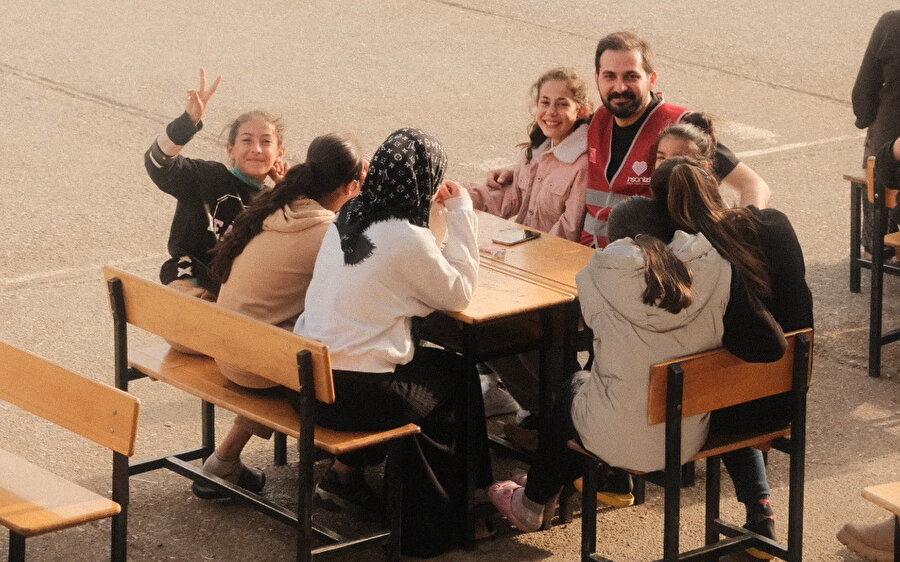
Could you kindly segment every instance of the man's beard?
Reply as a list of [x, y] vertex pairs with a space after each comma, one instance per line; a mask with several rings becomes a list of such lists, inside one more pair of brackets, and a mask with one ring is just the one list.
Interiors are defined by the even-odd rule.
[[[633, 93], [629, 91], [619, 93], [611, 93], [607, 98], [602, 100], [605, 108], [616, 117], [621, 118], [628, 118], [633, 116], [640, 108], [640, 102]], [[610, 102], [618, 99], [625, 99], [630, 101], [624, 105], [615, 105]]]

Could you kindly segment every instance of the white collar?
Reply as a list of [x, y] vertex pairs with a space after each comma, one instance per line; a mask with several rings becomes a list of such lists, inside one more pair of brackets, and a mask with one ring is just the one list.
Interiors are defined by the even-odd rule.
[[540, 145], [532, 150], [532, 158], [540, 158], [546, 151], [551, 151], [557, 159], [563, 162], [571, 164], [581, 156], [587, 149], [587, 132], [589, 127], [589, 123], [583, 123], [568, 135], [560, 144], [550, 149], [551, 140], [547, 139]]

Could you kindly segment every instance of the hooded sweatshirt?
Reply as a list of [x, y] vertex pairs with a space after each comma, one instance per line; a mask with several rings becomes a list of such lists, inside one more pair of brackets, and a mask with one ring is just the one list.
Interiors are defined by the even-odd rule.
[[[659, 307], [642, 304], [641, 295], [645, 288], [642, 252], [629, 238], [618, 240], [602, 251], [595, 252], [588, 266], [577, 274], [576, 279], [583, 316], [595, 335], [592, 375], [581, 387], [574, 399], [571, 412], [574, 425], [585, 447], [611, 466], [646, 472], [664, 469], [665, 444], [665, 424], [648, 425], [646, 414], [650, 366], [656, 363], [720, 346], [723, 333], [723, 317], [729, 297], [731, 274], [730, 264], [720, 256], [702, 234], [691, 235], [678, 230], [669, 246], [693, 273], [692, 304], [675, 315]], [[709, 414], [682, 419], [682, 457], [683, 463], [699, 450], [705, 441], [709, 424]]]
[[[297, 318], [304, 308], [305, 298], [320, 245], [327, 229], [334, 218], [334, 213], [324, 208], [312, 199], [301, 197], [266, 217], [260, 232], [246, 246], [234, 261], [227, 282], [222, 285], [217, 302], [223, 307], [288, 330], [292, 329]], [[272, 382], [220, 363], [220, 368], [227, 378], [243, 386], [258, 388], [274, 386]]]

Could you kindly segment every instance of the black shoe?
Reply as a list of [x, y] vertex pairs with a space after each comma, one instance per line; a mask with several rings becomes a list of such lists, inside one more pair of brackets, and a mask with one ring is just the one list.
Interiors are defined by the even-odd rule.
[[384, 512], [382, 501], [374, 491], [367, 484], [361, 472], [353, 472], [346, 476], [347, 480], [343, 481], [340, 475], [329, 467], [317, 485], [314, 492], [314, 500], [321, 506], [331, 511], [339, 511], [344, 509], [359, 513], [362, 518], [369, 520], [379, 520]]
[[[756, 534], [776, 542], [775, 527], [775, 515], [766, 497], [757, 504], [748, 507], [747, 521], [743, 527]], [[750, 548], [745, 551], [751, 556], [758, 559], [773, 559], [772, 555], [754, 548]]]
[[[266, 480], [265, 474], [262, 470], [256, 469], [241, 465], [242, 469], [235, 484], [253, 493], [259, 493], [264, 487]], [[228, 494], [222, 492], [218, 489], [201, 482], [193, 482], [191, 489], [193, 494], [199, 498], [207, 500], [218, 500], [231, 498]]]

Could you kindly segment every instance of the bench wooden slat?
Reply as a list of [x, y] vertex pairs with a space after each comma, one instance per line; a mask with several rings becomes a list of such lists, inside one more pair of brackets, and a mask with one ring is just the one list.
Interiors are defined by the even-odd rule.
[[0, 449], [0, 524], [21, 535], [29, 537], [73, 526], [114, 515], [120, 512], [119, 504], [45, 470], [14, 454]]
[[[790, 391], [792, 387], [792, 377], [794, 341], [793, 334], [806, 333], [811, 339], [812, 331], [808, 329], [787, 334], [788, 349], [782, 358], [772, 363], [746, 363], [723, 348], [699, 353], [687, 357], [655, 364], [651, 367], [648, 400], [648, 423], [652, 425], [665, 422], [668, 365], [678, 363], [684, 371], [684, 397], [682, 416], [687, 417]], [[727, 377], [731, 384], [725, 385], [721, 384], [721, 377]], [[809, 368], [808, 383], [812, 372]], [[764, 369], [765, 375], [759, 374]], [[810, 352], [810, 365], [812, 360]]]
[[[128, 323], [165, 338], [259, 375], [274, 382], [295, 390], [299, 389], [296, 354], [303, 350], [311, 351], [317, 400], [328, 403], [334, 402], [334, 392], [328, 347], [321, 343], [220, 307], [200, 299], [186, 298], [180, 292], [106, 265], [103, 270], [106, 281], [116, 277], [123, 283], [125, 308]], [[140, 306], [150, 301], [156, 306]], [[243, 337], [235, 338], [234, 333], [240, 333]]]
[[[185, 354], [172, 350], [166, 343], [154, 347], [131, 351], [129, 355], [129, 365], [151, 378], [164, 382], [216, 405], [258, 422], [294, 438], [300, 437], [300, 426], [298, 415], [285, 398], [255, 394], [231, 382], [223, 376], [212, 357]], [[418, 433], [420, 429], [414, 424], [408, 424], [401, 427], [379, 432], [340, 432], [317, 426], [315, 430], [315, 445], [332, 454], [340, 454]]]
[[900, 482], [893, 482], [866, 487], [862, 491], [862, 497], [895, 514], [900, 516]]
[[118, 389], [84, 377], [10, 345], [0, 341], [0, 398], [108, 448], [129, 456], [133, 454], [139, 415], [140, 403], [138, 399]]

